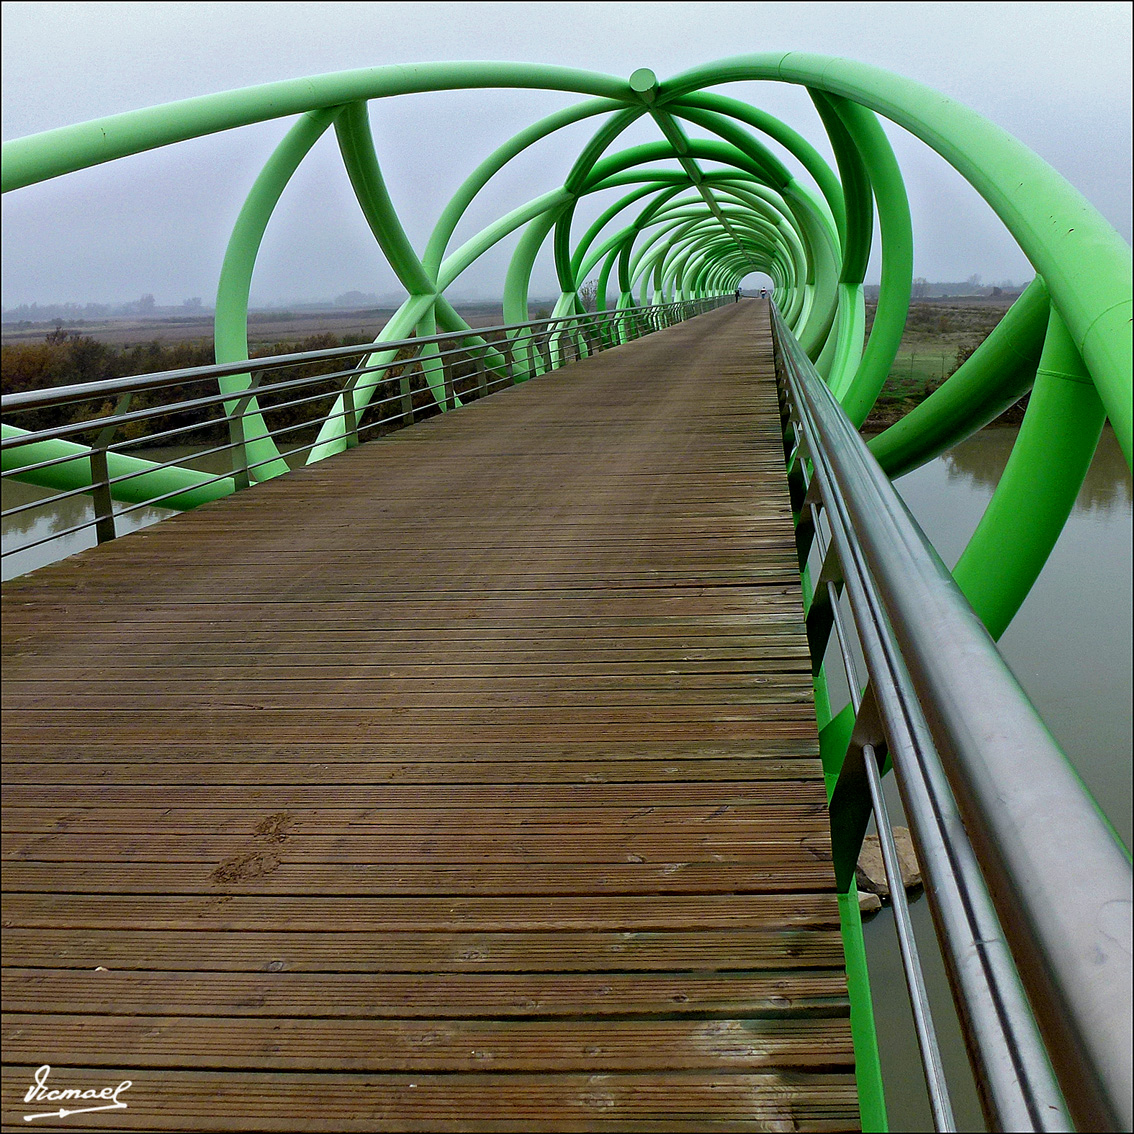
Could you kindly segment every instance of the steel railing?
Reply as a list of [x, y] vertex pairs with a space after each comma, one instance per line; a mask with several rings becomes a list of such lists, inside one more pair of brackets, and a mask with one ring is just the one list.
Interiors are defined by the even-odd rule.
[[[155, 506], [183, 507], [186, 501], [225, 495], [266, 477], [281, 455], [249, 459], [249, 446], [269, 438], [293, 466], [326, 442], [327, 423], [342, 422], [337, 441], [344, 449], [487, 395], [732, 301], [731, 295], [711, 298], [545, 319], [400, 340], [353, 345], [9, 394], [0, 399], [6, 432], [0, 445], [4, 460], [3, 476], [60, 489], [53, 496], [3, 509], [5, 520], [69, 499], [91, 498], [94, 513], [77, 523], [39, 538], [4, 547], [3, 556], [22, 553], [93, 527], [99, 544], [117, 536], [117, 518]], [[167, 460], [145, 460], [146, 449], [194, 443], [195, 452]], [[240, 391], [218, 392], [220, 379], [250, 376]], [[247, 424], [266, 415], [281, 423], [272, 429], [255, 433]], [[227, 464], [223, 471], [199, 471], [192, 466], [206, 459]], [[155, 487], [162, 472], [178, 474], [180, 483]], [[137, 405], [144, 397], [157, 403]]]
[[[881, 756], [890, 753], [898, 788], [926, 880], [926, 891], [989, 1127], [1004, 1130], [1131, 1129], [1131, 959], [1129, 941], [1131, 866], [1124, 848], [1073, 770], [948, 571], [804, 352], [775, 312], [777, 367], [790, 424], [784, 434], [796, 485], [801, 559], [821, 563], [808, 616], [813, 652], [822, 659], [824, 634], [813, 628], [834, 626], [857, 712], [855, 731], [831, 799], [832, 833], [839, 890], [848, 889], [872, 808], [877, 821], [932, 1109], [939, 1130], [954, 1127], [881, 787]], [[869, 677], [860, 681], [836, 593], [844, 587]]]

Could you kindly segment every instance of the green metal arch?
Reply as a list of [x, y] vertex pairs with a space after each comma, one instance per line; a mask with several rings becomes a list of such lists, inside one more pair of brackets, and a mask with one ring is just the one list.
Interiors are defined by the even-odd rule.
[[[736, 57], [692, 69], [662, 84], [645, 68], [626, 79], [568, 68], [511, 63], [443, 63], [361, 69], [215, 94], [63, 128], [3, 145], [5, 192], [175, 142], [278, 118], [299, 117], [258, 178], [234, 227], [217, 291], [216, 356], [225, 361], [246, 358], [247, 293], [260, 242], [289, 179], [317, 137], [333, 123], [347, 174], [370, 229], [408, 295], [386, 334], [468, 329], [443, 293], [493, 245], [519, 233], [504, 285], [505, 319], [524, 322], [533, 266], [549, 239], [562, 292], [556, 311], [578, 311], [585, 276], [598, 265], [599, 305], [607, 309], [610, 273], [617, 270], [619, 308], [660, 296], [696, 297], [730, 290], [751, 270], [769, 272], [782, 313], [855, 422], [865, 418], [893, 362], [909, 302], [913, 238], [901, 175], [876, 113], [911, 132], [951, 163], [990, 204], [1037, 269], [1037, 282], [1006, 319], [1002, 330], [917, 411], [872, 445], [887, 468], [907, 468], [982, 425], [992, 407], [1051, 370], [1038, 356], [1062, 359], [1060, 373], [1093, 387], [1128, 459], [1132, 456], [1130, 249], [1086, 201], [1035, 154], [975, 112], [911, 80], [854, 61], [782, 51]], [[385, 186], [366, 111], [367, 101], [420, 92], [488, 88], [550, 90], [580, 95], [583, 101], [547, 116], [503, 144], [475, 168], [443, 209], [420, 256], [406, 235]], [[962, 567], [978, 610], [995, 627], [1020, 602], [1066, 513], [1068, 491], [1043, 488], [1052, 478], [1032, 475], [1036, 458], [1021, 457], [1023, 472], [1004, 479]], [[513, 159], [534, 144], [590, 117], [599, 121], [564, 180], [450, 251], [450, 240], [470, 204]], [[1034, 398], [1020, 449], [1034, 435], [1076, 437], [1059, 446], [1056, 480], [1075, 482], [1099, 411], [1090, 398]], [[792, 127], [719, 89], [751, 80], [794, 83], [808, 90], [835, 154], [837, 171]], [[877, 315], [869, 338], [864, 333], [862, 284], [876, 210], [881, 230], [884, 272]], [[634, 184], [575, 239], [573, 218], [581, 198]], [[261, 479], [285, 468], [271, 437], [262, 428], [249, 453]], [[1005, 549], [1029, 569], [1001, 572], [991, 588], [974, 580], [993, 571], [989, 548]], [[640, 118], [654, 122], [659, 140], [618, 150], [619, 135]], [[331, 416], [312, 460], [344, 447], [341, 417]], [[1003, 518], [1026, 508], [1033, 519], [1023, 536]], [[804, 172], [798, 178], [761, 136], [777, 144]], [[248, 378], [227, 378], [223, 393], [243, 393]], [[689, 136], [686, 124], [713, 136]], [[430, 382], [443, 405], [439, 379]], [[177, 485], [193, 481], [184, 469]]]
[[[3, 144], [4, 193], [166, 145], [274, 119], [295, 119], [256, 179], [234, 225], [218, 281], [215, 346], [218, 362], [246, 360], [248, 292], [262, 239], [289, 181], [318, 138], [333, 125], [347, 176], [372, 234], [406, 291], [405, 301], [383, 332], [387, 339], [469, 329], [444, 292], [501, 240], [515, 241], [502, 292], [505, 322], [525, 323], [534, 264], [549, 246], [560, 290], [556, 314], [581, 311], [580, 289], [597, 268], [596, 307], [609, 311], [611, 275], [617, 282], [616, 306], [726, 294], [753, 270], [769, 274], [783, 318], [856, 424], [865, 418], [885, 381], [899, 344], [910, 298], [914, 238], [901, 172], [877, 115], [911, 132], [945, 158], [990, 204], [1037, 271], [1035, 280], [981, 348], [932, 396], [870, 445], [886, 472], [904, 472], [974, 432], [1034, 384], [1033, 398], [1008, 468], [955, 573], [991, 633], [1001, 633], [1028, 592], [1066, 519], [1106, 416], [1112, 421], [1129, 465], [1132, 455], [1131, 254], [1109, 224], [1054, 170], [993, 123], [923, 85], [868, 65], [816, 55], [783, 52], [741, 56], [697, 67], [663, 83], [644, 67], [628, 79], [554, 66], [465, 62], [370, 68], [268, 84], [121, 114]], [[442, 208], [423, 251], [414, 248], [387, 192], [366, 109], [369, 101], [416, 93], [479, 88], [549, 90], [582, 98], [519, 132], [481, 160]], [[531, 146], [591, 118], [598, 121], [564, 178], [452, 248], [453, 235], [471, 205], [501, 171]], [[750, 80], [796, 84], [808, 91], [835, 157], [834, 170], [796, 129], [719, 89]], [[140, 473], [117, 489], [125, 500], [177, 492], [169, 504], [188, 508], [235, 490], [235, 480], [204, 486], [205, 475], [112, 454], [111, 474]], [[90, 486], [90, 464], [81, 445], [49, 442], [4, 454], [5, 470], [45, 458], [70, 456], [67, 487]], [[245, 416], [247, 458], [258, 480], [287, 470], [253, 400]], [[882, 243], [882, 291], [872, 332], [866, 337], [863, 286], [876, 216]], [[884, 1129], [885, 1116], [869, 1041], [859, 1057], [865, 1126]], [[325, 422], [310, 460], [320, 460], [346, 447], [341, 399]], [[653, 123], [658, 140], [618, 149], [619, 136], [638, 120]], [[252, 380], [245, 373], [221, 381], [230, 415]], [[833, 721], [822, 671], [815, 682], [821, 726], [843, 727], [844, 715]], [[447, 408], [435, 353], [424, 352], [424, 370], [440, 407]], [[589, 196], [598, 202], [595, 220], [577, 226], [578, 205]], [[857, 1039], [873, 1037], [869, 1010], [855, 1021]], [[371, 365], [393, 362], [393, 351], [374, 349]], [[374, 387], [358, 389], [351, 402], [361, 411]]]

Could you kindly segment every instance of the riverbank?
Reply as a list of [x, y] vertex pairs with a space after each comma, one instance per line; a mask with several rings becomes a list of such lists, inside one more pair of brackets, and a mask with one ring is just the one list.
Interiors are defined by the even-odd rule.
[[[978, 303], [949, 299], [916, 301], [911, 304], [898, 353], [879, 398], [863, 426], [863, 432], [878, 433], [899, 420], [942, 384], [983, 341], [999, 322], [1017, 296], [1000, 299], [988, 297]], [[1017, 426], [1022, 419], [1027, 400], [1026, 396], [992, 424]], [[872, 328], [876, 304], [868, 302], [866, 306], [867, 333]]]
[[[5, 392], [212, 363], [212, 319], [208, 315], [197, 318], [174, 318], [54, 327], [4, 326], [3, 371]], [[904, 416], [953, 373], [1002, 318], [1015, 296], [919, 300], [911, 304], [899, 351], [881, 395], [862, 429], [877, 434]], [[353, 311], [253, 312], [248, 329], [253, 356], [374, 341], [391, 313], [385, 310]], [[472, 326], [491, 326], [504, 319], [499, 304], [469, 304], [460, 311]], [[1003, 414], [995, 424], [1012, 425], [1021, 421], [1026, 399]], [[872, 327], [876, 304], [866, 303], [867, 331]]]

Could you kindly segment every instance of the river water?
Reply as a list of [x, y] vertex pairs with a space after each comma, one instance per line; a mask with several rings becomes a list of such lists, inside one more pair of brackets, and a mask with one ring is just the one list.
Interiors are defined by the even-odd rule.
[[[1072, 515], [1038, 582], [1000, 644], [1006, 659], [1124, 841], [1131, 843], [1131, 481], [1112, 431], [1107, 429]], [[1016, 430], [992, 427], [897, 482], [902, 495], [948, 565], [954, 564], [989, 500], [1008, 457]], [[865, 926], [891, 1130], [931, 1130], [890, 911], [885, 910]], [[984, 1129], [960, 1035], [952, 1024], [948, 986], [935, 947], [931, 919], [924, 899], [911, 906], [953, 1089], [959, 1130]], [[4, 547], [23, 547], [79, 522], [91, 509], [82, 497], [4, 521]], [[94, 544], [93, 531], [84, 531], [4, 558], [5, 579]], [[44, 491], [7, 481], [3, 482], [3, 508], [50, 495]], [[118, 520], [122, 532], [155, 522], [171, 513], [147, 508], [130, 512]], [[900, 802], [889, 784], [890, 807], [900, 816]]]

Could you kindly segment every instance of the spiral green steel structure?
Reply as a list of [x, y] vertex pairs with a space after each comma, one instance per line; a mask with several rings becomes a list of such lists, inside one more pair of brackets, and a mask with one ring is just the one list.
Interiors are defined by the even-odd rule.
[[[856, 424], [865, 419], [885, 380], [899, 345], [911, 291], [913, 236], [902, 176], [877, 115], [903, 126], [947, 159], [993, 207], [1035, 267], [1038, 277], [984, 346], [923, 405], [871, 444], [881, 464], [892, 474], [914, 467], [985, 424], [1038, 380], [1040, 389], [1025, 423], [1018, 456], [957, 572], [993, 632], [1003, 630], [1035, 575], [1029, 564], [1042, 564], [1065, 516], [1106, 415], [1131, 461], [1131, 250], [1091, 205], [1033, 152], [972, 111], [913, 81], [852, 61], [795, 53], [736, 56], [660, 82], [645, 68], [624, 79], [565, 68], [507, 63], [447, 63], [376, 68], [275, 83], [132, 112], [6, 143], [2, 152], [4, 192], [139, 152], [269, 119], [296, 118], [254, 183], [234, 226], [218, 284], [215, 336], [217, 362], [245, 360], [249, 285], [264, 231], [290, 178], [317, 139], [333, 125], [348, 176], [374, 237], [408, 294], [384, 337], [469, 329], [444, 294], [490, 247], [520, 231], [503, 288], [506, 322], [526, 321], [529, 283], [538, 251], [550, 241], [561, 292], [554, 314], [581, 312], [580, 288], [597, 268], [599, 309], [725, 293], [754, 270], [775, 280], [775, 299], [788, 324]], [[368, 101], [419, 92], [479, 88], [544, 88], [587, 97], [535, 123], [486, 157], [442, 210], [423, 252], [413, 249], [386, 189], [366, 110]], [[455, 249], [452, 236], [471, 202], [511, 160], [534, 143], [587, 118], [599, 123], [563, 183], [504, 216]], [[800, 134], [768, 113], [711, 89], [751, 79], [786, 82], [807, 88], [836, 156], [837, 173]], [[863, 284], [876, 213], [881, 239], [882, 286], [871, 335], [865, 336]], [[253, 403], [247, 422], [260, 478], [284, 472], [285, 466]], [[574, 218], [579, 199], [616, 187], [628, 190], [580, 234]], [[651, 118], [659, 133], [657, 142], [617, 149], [618, 137], [639, 118]], [[344, 448], [343, 414], [331, 413], [312, 461]], [[1004, 573], [1001, 548], [1020, 546], [1021, 529], [1027, 535], [1014, 572]], [[768, 144], [780, 146], [806, 171], [806, 181], [794, 175]], [[222, 392], [242, 393], [250, 378], [225, 378]], [[710, 137], [690, 137], [687, 125]]]
[[[599, 310], [728, 294], [752, 271], [769, 275], [783, 319], [856, 426], [867, 418], [898, 352], [911, 295], [914, 237], [902, 175], [879, 115], [917, 136], [960, 172], [999, 216], [1035, 269], [1036, 278], [981, 347], [928, 399], [869, 445], [891, 477], [912, 469], [984, 426], [1029, 389], [1034, 391], [1010, 464], [982, 521], [956, 567], [955, 577], [994, 637], [1004, 631], [1038, 574], [1070, 511], [1106, 419], [1110, 419], [1129, 464], [1132, 453], [1131, 250], [1099, 213], [1054, 170], [1010, 135], [964, 106], [918, 83], [858, 62], [807, 54], [775, 53], [727, 58], [660, 82], [648, 68], [626, 79], [566, 68], [508, 63], [438, 63], [366, 69], [275, 83], [135, 111], [10, 142], [3, 146], [3, 192], [159, 147], [267, 120], [293, 120], [252, 186], [232, 230], [217, 287], [215, 345], [217, 363], [246, 361], [249, 288], [264, 233], [288, 182], [320, 136], [333, 127], [348, 178], [374, 237], [407, 296], [382, 333], [386, 341], [471, 330], [445, 295], [488, 250], [511, 236], [515, 245], [503, 285], [505, 323], [527, 322], [530, 280], [540, 249], [550, 246], [561, 292], [553, 316], [582, 313], [584, 283], [596, 278]], [[424, 249], [414, 249], [393, 205], [370, 128], [367, 102], [415, 93], [490, 88], [565, 91], [582, 99], [532, 124], [484, 158], [441, 211]], [[565, 179], [454, 248], [454, 233], [470, 206], [512, 160], [533, 145], [585, 120], [595, 125]], [[796, 129], [726, 93], [727, 85], [756, 79], [806, 87], [835, 157], [835, 170]], [[256, 406], [249, 374], [221, 378], [221, 392], [241, 404], [249, 462], [260, 480], [288, 469]], [[199, 476], [187, 468], [149, 473], [154, 494], [180, 491], [187, 508], [234, 486], [195, 492]], [[881, 288], [871, 333], [865, 334], [864, 281], [876, 220], [881, 242]], [[341, 403], [328, 415], [309, 460], [319, 460], [347, 447]], [[575, 217], [581, 199], [614, 189], [616, 198], [585, 228]], [[619, 137], [640, 118], [653, 121], [658, 140], [619, 148]], [[817, 681], [819, 728], [839, 732], [820, 671]], [[878, 1127], [881, 1102], [865, 1093], [864, 1121]], [[17, 448], [4, 451], [6, 470], [35, 459]], [[438, 366], [429, 383], [441, 408], [447, 408]], [[395, 355], [378, 347], [367, 364], [381, 366]], [[860, 1041], [871, 1028], [868, 1009], [859, 1022]], [[58, 467], [81, 479], [80, 461]], [[145, 462], [116, 455], [136, 472]]]

